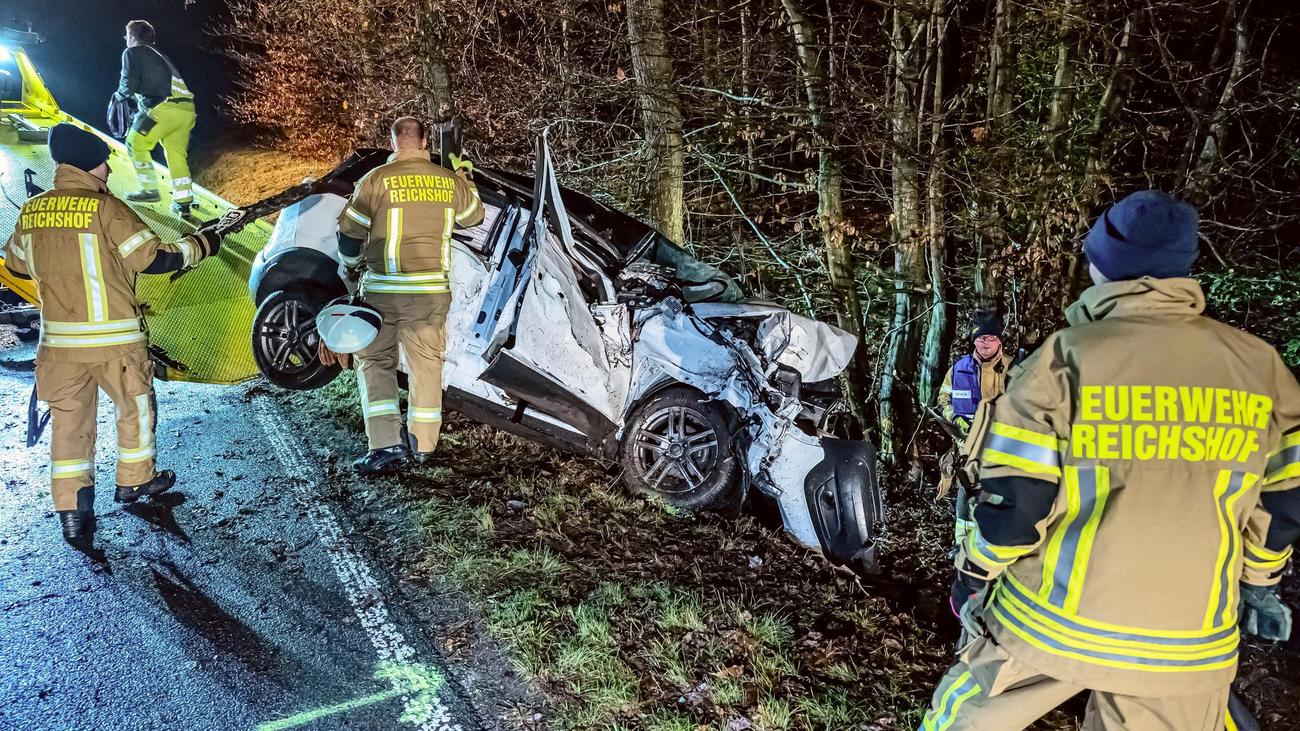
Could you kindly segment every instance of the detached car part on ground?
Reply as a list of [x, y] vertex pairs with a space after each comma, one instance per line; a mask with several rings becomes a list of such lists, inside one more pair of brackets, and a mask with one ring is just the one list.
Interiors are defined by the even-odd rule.
[[[874, 524], [882, 515], [874, 452], [868, 443], [830, 437], [821, 429], [838, 397], [835, 379], [851, 359], [857, 340], [847, 333], [770, 304], [746, 302], [731, 277], [693, 257], [644, 224], [558, 184], [544, 138], [539, 142], [535, 177], [481, 168], [475, 173], [487, 214], [482, 225], [455, 233], [452, 259], [453, 301], [448, 320], [445, 405], [477, 420], [550, 445], [620, 460], [628, 488], [688, 509], [738, 508], [753, 487], [777, 505], [789, 534], [835, 561], [868, 571], [875, 567]], [[248, 286], [258, 307], [253, 326], [253, 354], [266, 376], [281, 387], [307, 389], [327, 384], [339, 371], [317, 361], [314, 316], [326, 302], [348, 291], [337, 254], [336, 221], [353, 183], [387, 158], [384, 151], [359, 151], [330, 175], [325, 190], [284, 208], [268, 245], [255, 259]]]

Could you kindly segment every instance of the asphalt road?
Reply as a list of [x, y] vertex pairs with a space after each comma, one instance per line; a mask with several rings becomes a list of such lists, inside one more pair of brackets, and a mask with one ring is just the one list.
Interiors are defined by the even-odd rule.
[[388, 578], [374, 570], [350, 540], [347, 518], [314, 497], [322, 483], [290, 420], [268, 399], [247, 396], [247, 388], [158, 383], [160, 466], [178, 471], [178, 487], [157, 501], [124, 508], [112, 502], [114, 433], [110, 402], [101, 399], [96, 467], [98, 528], [93, 551], [76, 551], [62, 540], [48, 495], [48, 431], [37, 448], [25, 448], [26, 406], [33, 380], [33, 346], [0, 347], [0, 628], [0, 729], [370, 729], [411, 728], [464, 731], [481, 728], [444, 673], [434, 645], [406, 613]]

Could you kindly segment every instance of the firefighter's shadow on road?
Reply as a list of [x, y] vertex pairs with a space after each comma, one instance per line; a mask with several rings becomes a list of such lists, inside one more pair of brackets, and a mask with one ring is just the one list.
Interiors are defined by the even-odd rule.
[[147, 522], [155, 528], [174, 537], [183, 544], [189, 545], [191, 539], [187, 532], [182, 528], [175, 518], [174, 509], [186, 502], [186, 497], [183, 493], [175, 492], [168, 492], [145, 501], [128, 505], [123, 508], [125, 512]]
[[166, 607], [178, 622], [199, 634], [221, 654], [230, 657], [253, 673], [265, 674], [273, 670], [277, 663], [276, 652], [272, 647], [268, 647], [254, 630], [224, 609], [185, 576], [171, 560], [152, 561], [149, 570], [155, 586]]

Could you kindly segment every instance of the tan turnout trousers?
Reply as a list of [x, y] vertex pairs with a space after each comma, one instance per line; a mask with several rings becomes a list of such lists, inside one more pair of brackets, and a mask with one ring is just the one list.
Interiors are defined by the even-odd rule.
[[[1041, 673], [1006, 653], [989, 638], [974, 642], [941, 680], [921, 727], [923, 731], [1015, 731], [1027, 727], [1066, 701], [1089, 689]], [[1229, 688], [1226, 684], [1220, 690], [1187, 696], [1141, 697], [1092, 690], [1082, 726], [1082, 731], [1220, 731], [1225, 728]]]
[[365, 292], [366, 300], [383, 314], [383, 325], [375, 341], [367, 348], [358, 353], [358, 384], [370, 450], [385, 448], [401, 444], [401, 419], [396, 372], [399, 364], [399, 343], [405, 353], [409, 379], [408, 429], [412, 438], [411, 447], [420, 452], [433, 452], [437, 445], [442, 419], [442, 372], [445, 356], [445, 324], [451, 301], [451, 294], [401, 294]]
[[77, 504], [81, 488], [93, 487], [98, 395], [101, 388], [112, 399], [116, 411], [117, 449], [116, 482], [121, 486], [135, 486], [148, 482], [155, 475], [155, 403], [152, 385], [153, 367], [144, 346], [132, 352], [103, 362], [66, 362], [46, 357], [37, 359], [36, 376], [38, 397], [50, 404], [52, 430], [51, 453], [51, 483], [55, 510], [90, 509], [91, 491], [81, 492], [82, 504]]

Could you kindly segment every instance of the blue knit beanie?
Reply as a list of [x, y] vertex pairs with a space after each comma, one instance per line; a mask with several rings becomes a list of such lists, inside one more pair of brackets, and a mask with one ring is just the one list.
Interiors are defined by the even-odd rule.
[[48, 136], [48, 146], [51, 157], [56, 163], [68, 164], [86, 171], [90, 171], [106, 161], [111, 154], [108, 145], [97, 136], [70, 124], [60, 122], [51, 129]]
[[1113, 281], [1137, 279], [1146, 276], [1157, 278], [1187, 277], [1199, 253], [1197, 234], [1199, 215], [1193, 206], [1158, 190], [1144, 190], [1128, 195], [1110, 208], [1097, 220], [1086, 236], [1083, 246], [1085, 255], [1101, 274]]

